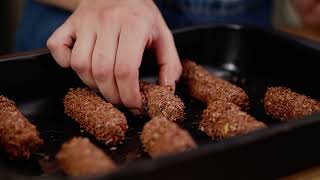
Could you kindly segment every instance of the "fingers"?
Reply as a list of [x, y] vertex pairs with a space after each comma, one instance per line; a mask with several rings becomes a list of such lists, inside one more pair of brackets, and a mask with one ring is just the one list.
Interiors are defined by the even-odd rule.
[[316, 4], [318, 0], [294, 0], [293, 2], [300, 13], [308, 13], [313, 9], [315, 4]]
[[67, 22], [64, 24], [56, 30], [48, 40], [47, 42], [47, 46], [51, 53], [54, 58], [59, 65], [65, 68], [70, 67], [71, 49], [73, 45], [74, 31], [73, 27]]
[[320, 2], [319, 0], [293, 0], [294, 4], [298, 12], [300, 13], [301, 17], [302, 20], [305, 25], [312, 27], [319, 27], [320, 25], [320, 4], [319, 6]]
[[320, 3], [316, 5], [312, 11], [313, 12], [310, 12], [304, 16], [303, 17], [304, 24], [312, 27], [319, 27], [320, 25]]
[[118, 92], [118, 88], [116, 82], [114, 74], [114, 69], [117, 49], [119, 36], [120, 32], [120, 27], [115, 24], [110, 23], [106, 26], [102, 25], [98, 32], [98, 36], [94, 50], [93, 54], [92, 69], [94, 79], [99, 89], [102, 94], [107, 100], [113, 104], [121, 104], [121, 100]]
[[92, 54], [96, 39], [96, 35], [94, 31], [87, 28], [84, 28], [80, 30], [81, 31], [77, 34], [77, 38], [72, 51], [71, 56], [71, 60], [70, 64], [72, 68], [78, 75], [83, 82], [87, 85], [92, 88], [96, 88], [96, 84], [93, 78], [92, 71]]
[[[91, 87], [97, 86], [106, 99], [112, 103], [117, 104], [121, 103], [130, 108], [142, 109], [142, 106], [139, 83], [139, 69], [145, 47], [155, 43], [160, 67], [160, 81], [161, 85], [175, 85], [175, 81], [179, 78], [182, 69], [172, 36], [166, 25], [159, 21], [163, 20], [155, 4], [144, 1], [139, 4], [129, 1], [127, 3], [115, 1], [97, 1], [90, 3], [83, 1], [83, 4], [73, 14], [66, 23], [57, 30], [48, 41], [47, 44], [58, 64], [64, 67], [71, 67], [77, 73], [84, 83]], [[163, 27], [167, 28], [161, 34], [159, 29]]]
[[139, 80], [139, 69], [141, 62], [144, 50], [148, 40], [146, 37], [146, 32], [143, 32], [147, 28], [140, 27], [142, 28], [135, 28], [133, 24], [133, 26], [127, 26], [122, 28], [118, 46], [115, 68], [115, 75], [118, 88], [122, 103], [127, 107], [132, 110], [136, 111], [142, 108], [142, 102], [140, 93]]
[[156, 40], [155, 45], [155, 49], [157, 57], [157, 60], [160, 67], [159, 77], [159, 81], [160, 85], [165, 86], [172, 86], [175, 91], [175, 87], [176, 81], [178, 81], [182, 72], [182, 66], [176, 49], [173, 37], [169, 29], [165, 29], [160, 35], [158, 39]]

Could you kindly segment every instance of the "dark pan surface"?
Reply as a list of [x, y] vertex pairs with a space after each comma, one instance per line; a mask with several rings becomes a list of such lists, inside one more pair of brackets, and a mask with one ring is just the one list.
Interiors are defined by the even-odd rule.
[[[301, 150], [302, 147], [309, 148], [315, 148], [305, 140], [316, 135], [316, 130], [320, 130], [320, 116], [314, 116], [303, 121], [281, 124], [267, 116], [264, 112], [261, 100], [268, 86], [287, 86], [298, 92], [306, 94], [320, 101], [320, 87], [314, 82], [319, 82], [318, 63], [320, 56], [319, 50], [301, 44], [283, 35], [240, 26], [215, 26], [211, 27], [186, 30], [175, 33], [176, 44], [181, 58], [190, 58], [205, 66], [212, 72], [244, 88], [247, 92], [251, 101], [251, 107], [250, 114], [269, 125], [268, 129], [219, 142], [212, 141], [196, 128], [201, 114], [205, 106], [187, 95], [186, 89], [182, 83], [178, 85], [177, 94], [182, 98], [186, 105], [186, 118], [182, 127], [188, 130], [201, 148], [192, 152], [153, 161], [144, 153], [139, 140], [139, 134], [147, 119], [137, 119], [131, 116], [125, 109], [120, 109], [126, 113], [130, 128], [123, 144], [113, 147], [103, 145], [79, 128], [78, 124], [64, 114], [62, 100], [69, 87], [84, 86], [72, 71], [59, 68], [54, 62], [50, 54], [43, 52], [15, 57], [8, 57], [0, 59], [0, 93], [16, 101], [23, 114], [38, 127], [45, 144], [41, 150], [27, 161], [10, 161], [1, 154], [0, 159], [0, 167], [4, 166], [13, 174], [30, 177], [42, 176], [57, 178], [63, 177], [54, 160], [55, 155], [63, 142], [75, 136], [87, 136], [124, 168], [108, 177], [112, 179], [116, 179], [136, 177], [144, 179], [151, 177], [155, 179], [162, 179], [166, 177], [182, 177], [189, 180], [192, 176], [203, 177], [213, 174], [212, 177], [234, 177], [236, 172], [241, 177], [253, 177], [264, 172], [263, 168], [269, 168], [267, 177], [277, 177], [320, 162], [318, 158], [311, 158], [312, 153], [317, 149], [311, 149], [309, 156], [296, 156], [301, 152], [306, 153], [306, 150]], [[147, 52], [144, 58], [141, 71], [141, 80], [156, 81], [157, 71], [153, 57]], [[254, 172], [242, 171], [246, 168], [251, 168]], [[235, 173], [226, 174], [229, 170]]]

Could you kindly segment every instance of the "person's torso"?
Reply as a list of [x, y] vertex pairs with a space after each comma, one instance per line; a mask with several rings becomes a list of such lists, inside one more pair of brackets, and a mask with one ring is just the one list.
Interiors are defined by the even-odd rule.
[[271, 26], [272, 0], [175, 0], [158, 0], [157, 2], [170, 27], [175, 28], [202, 24], [215, 23], [229, 23], [246, 24], [250, 24], [266, 28]]
[[163, 2], [162, 3], [169, 7], [173, 8], [177, 10], [186, 14], [200, 15], [209, 16], [216, 16], [220, 17], [227, 16], [232, 16], [243, 13], [251, 6], [252, 6], [257, 3], [259, 3], [259, 1], [253, 0], [180, 0], [176, 1], [170, 0], [162, 0]]
[[[157, 4], [170, 28], [178, 28], [203, 24], [214, 23], [227, 23], [248, 24], [252, 24], [263, 27], [271, 27], [271, 14], [272, 0], [156, 0]], [[23, 51], [32, 49], [45, 47], [46, 41], [55, 30], [69, 17], [70, 13], [56, 8], [43, 5], [31, 0], [27, 0], [22, 21], [16, 35], [16, 51]]]

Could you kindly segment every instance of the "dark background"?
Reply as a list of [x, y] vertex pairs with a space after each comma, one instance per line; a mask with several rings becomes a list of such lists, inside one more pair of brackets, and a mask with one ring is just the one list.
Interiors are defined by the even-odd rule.
[[0, 30], [0, 54], [2, 54], [9, 51], [10, 49], [14, 44], [14, 36], [19, 20], [21, 13], [23, 8], [24, 0], [5, 0], [0, 2], [0, 23], [1, 21]]
[[[14, 44], [14, 38], [17, 26], [18, 26], [23, 7], [25, 0], [2, 0], [0, 3], [0, 23], [1, 21], [0, 30], [0, 54], [8, 53], [10, 49]], [[291, 0], [283, 0], [281, 1], [275, 1], [275, 6], [274, 10], [273, 23], [276, 27], [283, 26], [296, 26], [300, 23], [290, 3]]]

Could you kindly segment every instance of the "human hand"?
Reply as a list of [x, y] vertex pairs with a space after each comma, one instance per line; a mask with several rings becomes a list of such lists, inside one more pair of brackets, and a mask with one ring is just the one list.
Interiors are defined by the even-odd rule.
[[301, 18], [303, 24], [310, 27], [320, 27], [320, 1], [318, 0], [293, 0], [293, 3], [295, 7]]
[[78, 7], [65, 23], [59, 28], [55, 32], [48, 40], [47, 45], [58, 64], [65, 68], [70, 67], [75, 71], [85, 84], [92, 88], [98, 88], [105, 98], [110, 102], [114, 104], [122, 104], [134, 111], [136, 111], [142, 108], [142, 103], [139, 88], [139, 69], [143, 54], [145, 48], [153, 48], [156, 54], [158, 65], [160, 66], [159, 79], [160, 85], [164, 86], [169, 85], [174, 86], [182, 71], [182, 67], [178, 56], [172, 35], [165, 22], [160, 12], [152, 0], [82, 0]]

